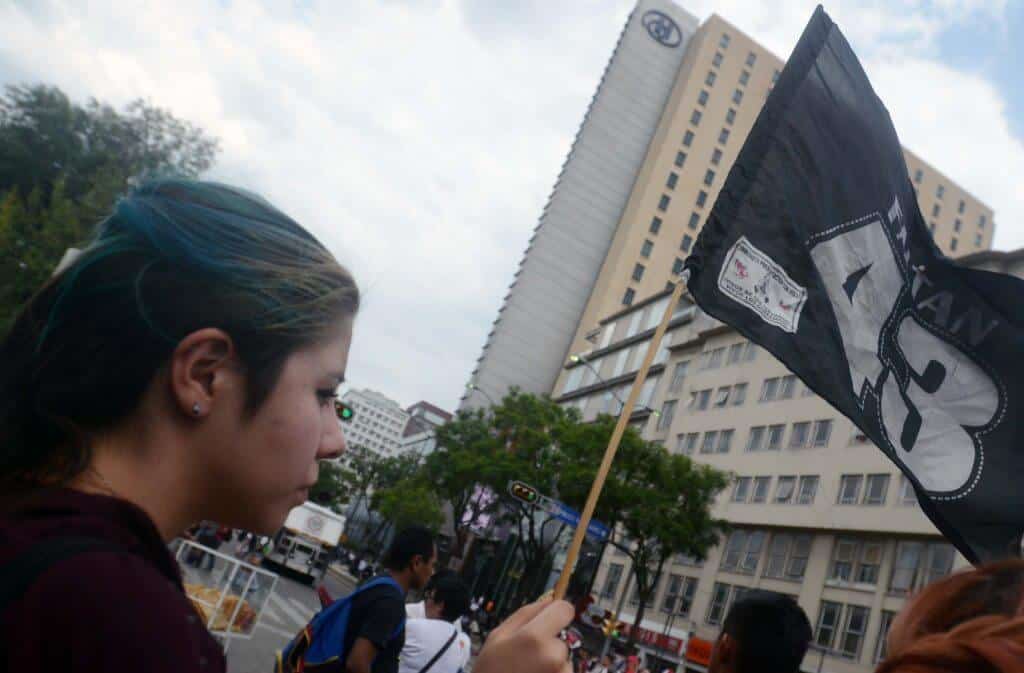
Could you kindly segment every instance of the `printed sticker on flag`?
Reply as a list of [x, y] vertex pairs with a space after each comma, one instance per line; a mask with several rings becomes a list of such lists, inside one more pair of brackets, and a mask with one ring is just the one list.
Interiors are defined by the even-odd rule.
[[721, 292], [754, 311], [765, 321], [789, 333], [796, 333], [801, 312], [807, 297], [806, 289], [794, 282], [780, 265], [750, 243], [746, 237], [741, 236], [729, 251], [718, 278], [718, 287]]

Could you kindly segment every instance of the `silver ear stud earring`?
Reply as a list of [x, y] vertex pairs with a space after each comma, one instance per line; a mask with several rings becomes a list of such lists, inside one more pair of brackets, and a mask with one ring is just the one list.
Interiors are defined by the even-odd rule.
[[198, 402], [197, 402], [193, 404], [192, 410], [193, 414], [197, 416], [199, 415], [201, 410]]

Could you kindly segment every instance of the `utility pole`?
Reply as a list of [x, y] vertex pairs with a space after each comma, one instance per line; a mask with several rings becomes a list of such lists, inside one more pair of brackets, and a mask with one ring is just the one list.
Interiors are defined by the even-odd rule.
[[[613, 623], [617, 623], [630, 588], [631, 588], [633, 576], [634, 573], [630, 571], [628, 574], [627, 580], [612, 619]], [[606, 635], [601, 654], [601, 658], [607, 655], [611, 645], [612, 639], [610, 635]]]

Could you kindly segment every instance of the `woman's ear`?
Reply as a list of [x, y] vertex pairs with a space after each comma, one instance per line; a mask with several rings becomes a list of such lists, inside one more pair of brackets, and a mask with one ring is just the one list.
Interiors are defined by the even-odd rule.
[[179, 343], [172, 354], [169, 368], [171, 392], [177, 407], [186, 415], [193, 418], [201, 418], [209, 414], [214, 405], [231, 388], [235, 386], [239, 371], [237, 364], [234, 344], [230, 336], [222, 330], [214, 328], [204, 328], [188, 335]]

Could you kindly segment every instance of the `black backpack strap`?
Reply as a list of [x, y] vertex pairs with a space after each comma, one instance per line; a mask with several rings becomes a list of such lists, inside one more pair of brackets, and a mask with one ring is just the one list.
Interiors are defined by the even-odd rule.
[[435, 654], [431, 660], [427, 662], [423, 668], [418, 673], [427, 673], [432, 667], [444, 654], [451, 646], [456, 639], [459, 633], [458, 627], [453, 627], [454, 629], [453, 633], [443, 647]]
[[0, 613], [4, 612], [10, 603], [20, 597], [32, 584], [36, 578], [57, 562], [79, 554], [95, 551], [106, 551], [128, 553], [135, 553], [114, 542], [103, 539], [84, 537], [61, 536], [42, 539], [0, 567]]

